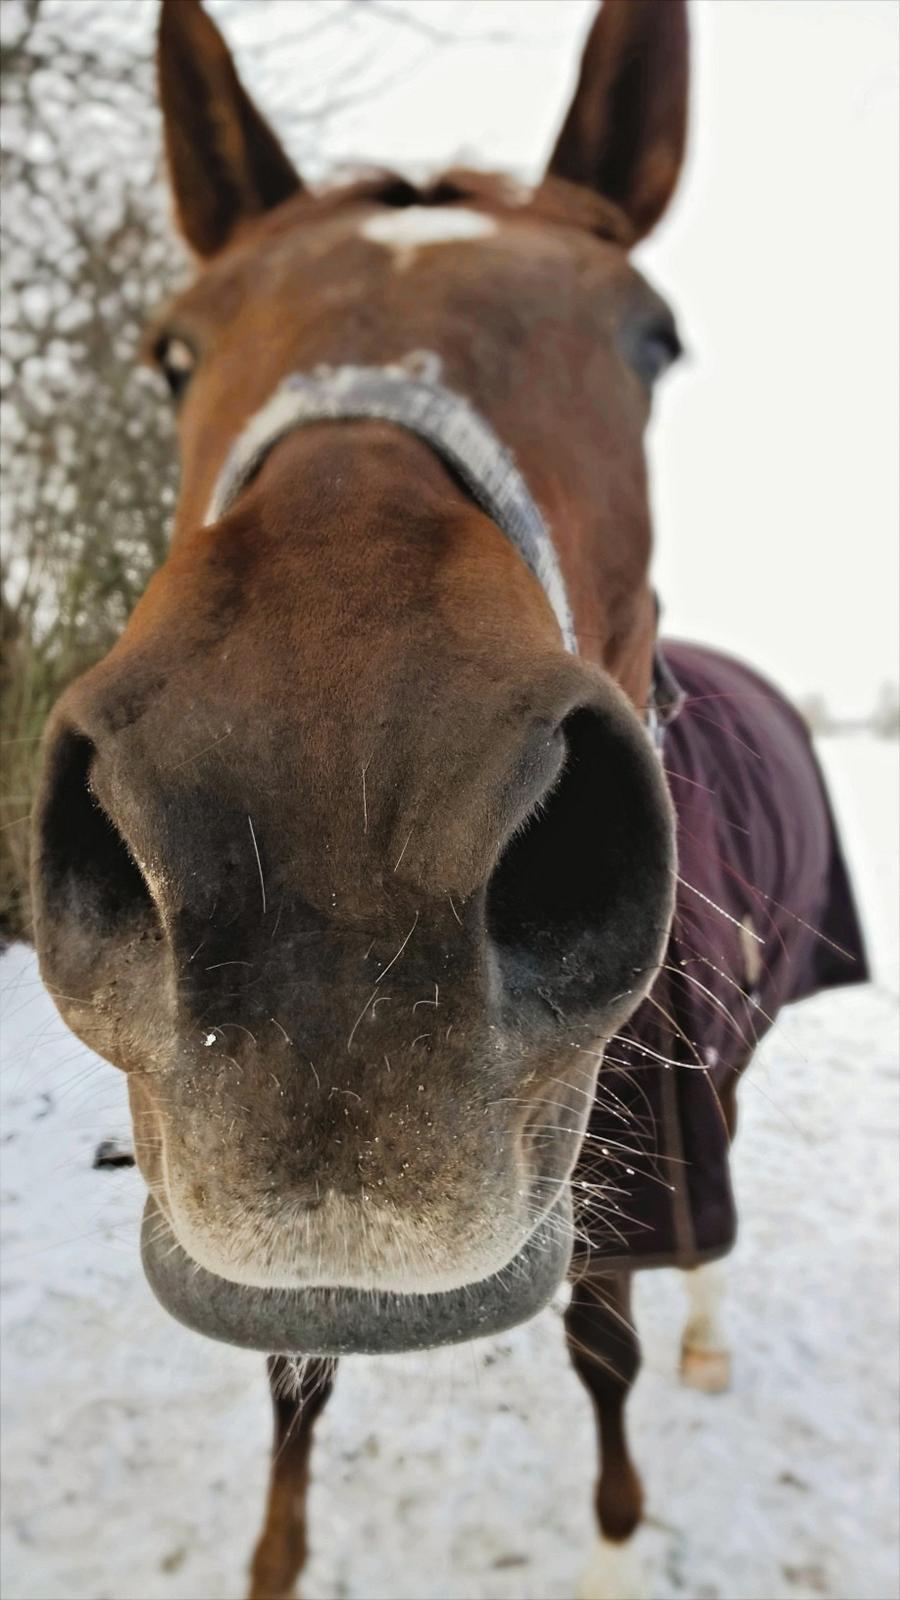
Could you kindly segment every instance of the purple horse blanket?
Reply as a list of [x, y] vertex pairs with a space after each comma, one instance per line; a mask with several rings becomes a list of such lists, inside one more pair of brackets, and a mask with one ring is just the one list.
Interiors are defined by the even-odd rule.
[[738, 1079], [782, 1006], [834, 986], [867, 981], [868, 971], [858, 915], [824, 782], [804, 723], [780, 693], [742, 664], [697, 646], [666, 642], [659, 650], [656, 691], [664, 727], [662, 757], [677, 815], [678, 888], [671, 936], [655, 986], [624, 1029], [607, 1047], [589, 1127], [576, 1175], [575, 1198], [584, 1197], [581, 1225], [594, 1255], [612, 1268], [695, 1264], [723, 1254], [732, 1246], [737, 1228], [728, 1157]]

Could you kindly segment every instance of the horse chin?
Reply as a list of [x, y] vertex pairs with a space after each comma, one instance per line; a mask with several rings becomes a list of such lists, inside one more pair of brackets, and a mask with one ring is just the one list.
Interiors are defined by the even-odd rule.
[[552, 1209], [543, 1217], [523, 1247], [503, 1269], [484, 1279], [449, 1291], [427, 1294], [401, 1294], [332, 1286], [285, 1290], [249, 1287], [218, 1276], [195, 1263], [179, 1243], [153, 1197], [147, 1199], [142, 1228], [141, 1248], [144, 1270], [152, 1290], [166, 1311], [190, 1329], [220, 1341], [273, 1354], [338, 1356], [356, 1353], [377, 1354], [429, 1348], [502, 1332], [532, 1317], [550, 1301], [568, 1271], [572, 1247], [572, 1214], [569, 1190], [566, 1185]]

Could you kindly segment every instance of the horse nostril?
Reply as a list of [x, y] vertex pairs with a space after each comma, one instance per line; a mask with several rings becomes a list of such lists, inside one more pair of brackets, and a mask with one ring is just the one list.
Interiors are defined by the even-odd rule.
[[35, 919], [44, 926], [75, 921], [84, 929], [108, 936], [142, 921], [158, 927], [156, 908], [146, 883], [115, 823], [99, 803], [91, 786], [91, 769], [96, 750], [90, 739], [71, 730], [65, 730], [49, 753], [44, 783], [35, 818]]
[[509, 998], [518, 1011], [526, 1004], [557, 1026], [594, 1016], [639, 987], [659, 959], [671, 909], [673, 873], [673, 831], [670, 805], [657, 759], [633, 715], [613, 700], [575, 708], [562, 725], [567, 756], [555, 784], [511, 837], [487, 885], [487, 920]]

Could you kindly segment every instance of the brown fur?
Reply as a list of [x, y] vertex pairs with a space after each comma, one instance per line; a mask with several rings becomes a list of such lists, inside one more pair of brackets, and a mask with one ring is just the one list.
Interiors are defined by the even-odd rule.
[[643, 1496], [640, 1480], [629, 1455], [625, 1427], [625, 1404], [640, 1367], [640, 1348], [631, 1313], [631, 1274], [580, 1275], [573, 1285], [571, 1302], [566, 1314], [566, 1333], [571, 1360], [594, 1405], [597, 1425], [600, 1466], [595, 1498], [598, 1522], [604, 1538], [622, 1542], [632, 1535], [641, 1518]]
[[252, 1562], [249, 1600], [288, 1600], [307, 1557], [306, 1498], [309, 1480], [309, 1461], [313, 1427], [331, 1392], [334, 1378], [333, 1364], [313, 1360], [297, 1375], [282, 1357], [273, 1357], [267, 1362], [274, 1421], [271, 1473], [266, 1517]]
[[[671, 808], [639, 719], [648, 696], [656, 616], [648, 581], [650, 525], [643, 447], [649, 392], [629, 352], [653, 328], [674, 340], [669, 312], [628, 260], [627, 249], [662, 213], [675, 182], [684, 140], [686, 52], [683, 7], [607, 2], [588, 42], [578, 93], [544, 183], [528, 198], [502, 178], [452, 171], [422, 190], [386, 173], [317, 196], [308, 193], [239, 82], [221, 37], [195, 0], [165, 0], [160, 36], [160, 89], [177, 215], [202, 269], [147, 336], [151, 356], [176, 337], [197, 360], [180, 412], [182, 483], [171, 552], [109, 657], [65, 694], [51, 724], [34, 849], [38, 940], [42, 969], [75, 1031], [128, 1072], [139, 1164], [168, 1227], [192, 1259], [230, 1284], [292, 1286], [298, 1281], [423, 1294], [470, 1283], [510, 1263], [571, 1170], [593, 1092], [598, 1044], [620, 1025], [650, 983], [672, 910]], [[510, 543], [422, 443], [388, 425], [366, 422], [304, 428], [282, 440], [232, 511], [214, 527], [202, 525], [211, 491], [234, 438], [289, 372], [328, 363], [386, 364], [418, 348], [438, 352], [446, 384], [467, 396], [513, 453], [553, 531], [582, 653], [566, 656], [546, 597]], [[575, 1360], [596, 1401], [605, 1458], [597, 1505], [605, 1531], [625, 1538], [639, 1517], [639, 1484], [628, 1460], [621, 1417], [637, 1343], [622, 1333], [626, 1291], [617, 1282], [615, 1327], [593, 1287], [580, 1284], [567, 1322]], [[254, 1595], [286, 1593], [306, 1550], [302, 1505], [311, 1424], [328, 1391], [276, 1401], [276, 1454], [268, 1522], [254, 1565]], [[387, 206], [464, 204], [496, 221], [490, 237], [410, 251], [403, 266], [359, 229]], [[604, 1349], [629, 1369], [607, 1384]], [[557, 992], [563, 950], [579, 951]]]

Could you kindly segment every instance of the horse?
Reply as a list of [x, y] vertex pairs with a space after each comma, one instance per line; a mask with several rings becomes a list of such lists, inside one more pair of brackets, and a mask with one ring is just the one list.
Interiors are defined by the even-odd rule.
[[664, 215], [684, 161], [689, 37], [684, 0], [606, 0], [589, 31], [574, 97], [540, 184], [460, 169], [419, 184], [384, 170], [312, 192], [241, 84], [227, 46], [198, 0], [162, 0], [158, 82], [175, 213], [198, 273], [147, 332], [144, 355], [165, 377], [177, 409], [182, 475], [170, 552], [109, 655], [65, 690], [48, 723], [33, 834], [34, 929], [42, 974], [67, 1024], [127, 1076], [136, 1159], [148, 1191], [140, 1246], [149, 1286], [172, 1315], [204, 1335], [266, 1352], [275, 1417], [269, 1501], [250, 1576], [254, 1600], [291, 1594], [307, 1553], [305, 1502], [312, 1434], [343, 1357], [461, 1342], [521, 1323], [568, 1286], [567, 1346], [596, 1411], [598, 1554], [584, 1593], [621, 1595], [643, 1498], [625, 1432], [625, 1405], [640, 1362], [628, 1295], [634, 1269], [679, 1263], [693, 1288], [681, 1363], [686, 1382], [714, 1391], [729, 1381], [716, 1266], [735, 1234], [728, 1168], [737, 1080], [784, 1001], [866, 975], [861, 935], [828, 801], [805, 728], [775, 688], [723, 656], [659, 640], [643, 438], [655, 385], [681, 349], [673, 313], [633, 264], [630, 251]]

